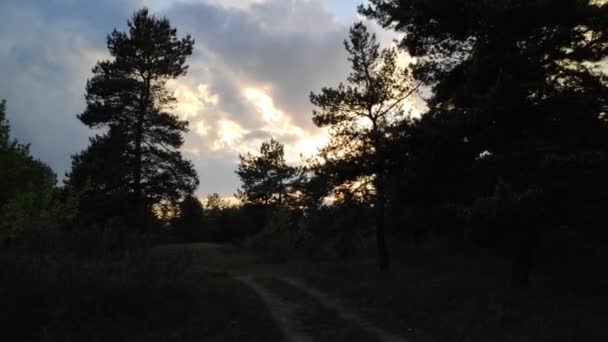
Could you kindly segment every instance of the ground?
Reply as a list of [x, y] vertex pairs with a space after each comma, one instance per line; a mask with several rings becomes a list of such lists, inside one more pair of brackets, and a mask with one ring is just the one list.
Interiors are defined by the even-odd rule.
[[[73, 265], [52, 259], [33, 264], [36, 278], [24, 277], [21, 284], [42, 284], [34, 287], [8, 283], [24, 272], [22, 268], [8, 270], [6, 260], [15, 265], [15, 259], [0, 259], [0, 306], [0, 332], [10, 341], [242, 341], [339, 341], [441, 342], [608, 341], [608, 297], [604, 294], [608, 284], [602, 271], [602, 259], [584, 261], [585, 268], [566, 262], [577, 258], [564, 257], [562, 261], [538, 259], [531, 287], [522, 291], [508, 288], [509, 263], [497, 256], [456, 253], [401, 253], [393, 248], [393, 270], [388, 273], [377, 272], [373, 256], [330, 262], [299, 262], [275, 263], [263, 262], [248, 251], [231, 245], [196, 243], [156, 247], [149, 262], [140, 260], [151, 256], [136, 255], [116, 260], [103, 260], [90, 264], [79, 260]], [[50, 267], [51, 279], [43, 271]]]
[[[288, 329], [297, 336], [293, 340], [332, 341], [575, 341], [608, 341], [608, 327], [604, 323], [608, 321], [608, 297], [604, 294], [608, 284], [604, 276], [599, 276], [592, 268], [601, 266], [602, 262], [564, 257], [555, 268], [556, 261], [538, 258], [530, 289], [513, 289], [509, 287], [510, 265], [507, 259], [492, 254], [442, 253], [425, 252], [396, 255], [392, 273], [377, 272], [373, 258], [358, 258], [349, 261], [271, 264], [257, 262], [253, 256], [236, 247], [196, 244], [183, 247], [196, 249], [209, 262], [205, 264], [206, 272], [229, 275], [253, 288], [272, 311], [278, 311]], [[582, 261], [586, 266], [584, 270], [576, 263]]]
[[228, 276], [251, 288], [262, 299], [274, 322], [281, 331], [285, 341], [301, 342], [310, 341], [322, 341], [401, 342], [406, 340], [391, 333], [360, 316], [352, 309], [344, 306], [340, 301], [304, 283], [300, 279], [303, 264], [271, 264], [258, 262], [257, 258], [245, 251], [236, 247], [202, 243], [165, 247], [165, 251], [183, 249], [195, 253], [198, 267], [197, 271], [220, 276]]

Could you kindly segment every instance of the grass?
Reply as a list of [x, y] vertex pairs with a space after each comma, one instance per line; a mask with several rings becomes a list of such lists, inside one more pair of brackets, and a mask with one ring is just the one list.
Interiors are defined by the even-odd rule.
[[605, 276], [596, 277], [595, 284], [572, 269], [564, 267], [562, 276], [557, 278], [555, 274], [538, 274], [530, 290], [516, 291], [507, 288], [508, 264], [499, 258], [488, 256], [428, 255], [410, 255], [408, 259], [395, 262], [392, 273], [382, 274], [376, 271], [373, 260], [358, 260], [347, 263], [329, 263], [310, 265], [308, 270], [301, 269], [296, 275], [318, 288], [345, 300], [347, 304], [378, 325], [415, 341], [500, 341], [608, 341], [608, 301]]
[[[2, 255], [0, 259], [0, 338], [9, 341], [203, 341], [277, 341], [283, 338], [263, 303], [251, 289], [227, 275], [204, 271], [199, 258], [180, 249], [161, 249], [134, 255], [125, 255], [88, 260], [66, 257], [47, 256], [41, 257]], [[203, 253], [209, 253], [203, 248], [197, 248]]]
[[275, 275], [288, 274], [294, 270], [298, 270], [301, 264], [275, 263], [269, 263], [260, 259], [253, 253], [245, 249], [231, 245], [226, 245], [210, 243], [189, 243], [187, 244], [181, 244], [169, 245], [160, 247], [160, 250], [166, 252], [181, 253], [185, 252], [193, 256], [195, 263], [194, 269], [198, 271], [214, 274], [220, 274], [236, 276], [247, 275], [265, 276], [270, 277]]
[[[422, 252], [395, 255], [392, 273], [386, 274], [378, 272], [373, 258], [361, 258], [349, 261], [329, 262], [273, 264], [260, 263], [249, 253], [235, 247], [210, 247], [198, 244], [187, 247], [200, 250], [201, 257], [215, 260], [212, 264], [204, 266], [213, 272], [257, 275], [273, 291], [289, 300], [307, 304], [313, 311], [303, 312], [301, 318], [305, 326], [312, 326], [318, 340], [341, 324], [332, 313], [320, 307], [304, 294], [273, 278], [283, 275], [304, 279], [307, 283], [344, 301], [346, 305], [381, 327], [415, 341], [473, 341], [517, 342], [522, 341], [608, 341], [608, 327], [604, 324], [608, 319], [608, 302], [606, 277], [598, 277], [590, 268], [601, 269], [601, 262], [592, 263], [585, 261], [586, 269], [580, 269], [578, 261], [569, 266], [564, 260], [540, 260], [532, 287], [525, 291], [513, 291], [507, 286], [510, 272], [508, 261], [496, 256], [480, 254]], [[549, 270], [550, 264], [557, 264], [560, 268]]]
[[[158, 247], [149, 255], [133, 255], [125, 259], [98, 260], [91, 263], [50, 258], [40, 261], [0, 257], [0, 338], [9, 341], [277, 341], [283, 339], [261, 299], [245, 285], [233, 279], [234, 275], [255, 275], [268, 288], [282, 298], [297, 304], [302, 325], [319, 341], [365, 341], [365, 334], [307, 295], [275, 278], [284, 275], [303, 279], [309, 284], [337, 298], [380, 327], [418, 342], [432, 341], [461, 342], [491, 341], [502, 342], [537, 341], [608, 341], [608, 297], [606, 291], [608, 284], [601, 259], [570, 262], [566, 260], [539, 260], [532, 287], [525, 291], [508, 290], [509, 263], [499, 257], [487, 255], [442, 254], [434, 252], [405, 254], [395, 257], [392, 272], [388, 274], [377, 273], [374, 258], [364, 258], [343, 262], [269, 264], [261, 262], [252, 254], [233, 246], [209, 244], [189, 244]], [[552, 252], [544, 254], [554, 258], [560, 253]]]

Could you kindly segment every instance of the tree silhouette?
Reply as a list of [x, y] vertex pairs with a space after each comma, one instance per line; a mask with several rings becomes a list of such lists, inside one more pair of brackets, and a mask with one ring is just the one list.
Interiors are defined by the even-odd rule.
[[0, 104], [0, 208], [9, 201], [22, 193], [41, 191], [54, 187], [57, 181], [57, 177], [50, 167], [41, 161], [33, 158], [30, 152], [29, 145], [20, 143], [16, 140], [11, 140], [9, 122], [6, 116], [6, 101], [1, 99]]
[[[405, 33], [401, 45], [418, 59], [413, 76], [434, 88], [429, 113], [422, 118], [421, 127], [428, 131], [435, 130], [434, 136], [451, 139], [441, 145], [444, 151], [432, 153], [446, 155], [443, 169], [449, 167], [453, 174], [470, 174], [475, 176], [461, 178], [460, 183], [468, 182], [465, 200], [472, 201], [477, 197], [495, 198], [497, 187], [508, 188], [499, 201], [488, 201], [497, 205], [508, 205], [510, 214], [522, 217], [527, 224], [514, 224], [510, 226], [516, 265], [514, 273], [515, 282], [526, 286], [534, 249], [542, 231], [554, 227], [555, 219], [576, 214], [576, 205], [567, 205], [573, 194], [566, 184], [581, 184], [574, 170], [588, 170], [599, 162], [606, 147], [606, 131], [602, 116], [607, 107], [606, 76], [595, 66], [608, 55], [606, 27], [608, 20], [608, 4], [595, 1], [562, 0], [558, 1], [501, 1], [461, 0], [454, 1], [372, 0], [369, 6], [360, 6], [361, 13], [376, 19], [385, 27], [393, 27]], [[437, 143], [427, 137], [426, 151], [430, 152]], [[579, 204], [590, 199], [581, 193]]]
[[282, 205], [286, 204], [291, 188], [291, 182], [297, 170], [287, 164], [284, 155], [284, 145], [272, 138], [261, 144], [259, 157], [250, 153], [239, 156], [240, 162], [236, 171], [242, 182], [241, 188], [238, 190], [237, 197], [244, 203], [268, 205]]
[[331, 142], [321, 153], [324, 158], [337, 163], [336, 170], [341, 173], [349, 173], [353, 177], [372, 176], [374, 180], [375, 199], [374, 204], [379, 265], [382, 270], [389, 270], [389, 257], [385, 239], [385, 212], [386, 146], [391, 126], [395, 124], [404, 115], [403, 102], [415, 92], [416, 87], [412, 87], [408, 73], [397, 65], [397, 53], [394, 48], [381, 50], [375, 36], [369, 33], [363, 23], [357, 23], [351, 28], [349, 41], [343, 42], [348, 52], [352, 70], [345, 85], [341, 83], [337, 88], [323, 88], [319, 94], [311, 93], [310, 100], [317, 108], [313, 113], [313, 122], [320, 127], [331, 127]]
[[10, 128], [8, 120], [6, 118], [6, 100], [0, 100], [0, 147], [4, 149], [8, 148], [10, 141]]
[[174, 229], [177, 235], [185, 241], [194, 241], [199, 240], [202, 236], [204, 225], [205, 212], [202, 204], [198, 198], [189, 194], [179, 203], [177, 215], [173, 218], [172, 223]]
[[229, 201], [221, 197], [221, 195], [217, 193], [213, 193], [209, 195], [208, 195], [205, 202], [204, 206], [206, 211], [218, 212], [227, 208], [231, 206], [230, 205]]
[[183, 143], [182, 134], [186, 132], [189, 124], [168, 111], [174, 108], [176, 100], [165, 88], [167, 80], [184, 75], [187, 71], [186, 59], [192, 52], [193, 40], [188, 36], [178, 39], [176, 29], [172, 28], [168, 19], [152, 17], [145, 8], [136, 12], [128, 23], [128, 32], [113, 31], [108, 37], [107, 45], [113, 60], [99, 61], [93, 69], [93, 78], [86, 83], [86, 110], [77, 117], [87, 126], [94, 129], [106, 128], [105, 132], [92, 138], [88, 149], [73, 157], [72, 171], [68, 176], [71, 183], [79, 186], [90, 185], [90, 193], [104, 196], [108, 195], [127, 196], [139, 213], [149, 212], [152, 204], [164, 201], [175, 201], [193, 192], [199, 184], [192, 163], [183, 159], [178, 149]]
[[67, 188], [56, 188], [57, 177], [50, 167], [43, 162], [32, 157], [28, 145], [20, 143], [16, 140], [11, 140], [9, 123], [6, 117], [6, 103], [3, 99], [0, 103], [0, 240], [22, 237], [24, 232], [29, 229], [43, 229], [60, 226], [70, 223], [76, 213], [78, 196]]

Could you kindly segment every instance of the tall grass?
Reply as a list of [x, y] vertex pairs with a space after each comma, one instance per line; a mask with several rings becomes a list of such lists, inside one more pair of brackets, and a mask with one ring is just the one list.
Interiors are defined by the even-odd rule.
[[167, 300], [177, 301], [186, 294], [179, 289], [191, 262], [191, 257], [185, 251], [169, 253], [157, 253], [146, 241], [146, 237], [114, 232], [109, 229], [72, 232], [58, 231], [32, 231], [19, 242], [4, 248], [0, 253], [0, 328], [3, 338], [12, 341], [44, 341], [95, 340], [103, 335], [104, 328], [112, 336], [111, 330], [121, 330], [121, 322], [130, 322], [146, 319], [151, 312], [160, 310]]

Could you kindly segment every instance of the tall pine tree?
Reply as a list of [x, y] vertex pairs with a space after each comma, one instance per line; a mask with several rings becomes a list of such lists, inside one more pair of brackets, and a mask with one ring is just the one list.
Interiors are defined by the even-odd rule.
[[[438, 152], [438, 143], [427, 139], [426, 154], [446, 156], [430, 165], [437, 174], [432, 176], [434, 187], [445, 194], [455, 181], [466, 184], [462, 191], [454, 191], [455, 196], [468, 201], [488, 196], [489, 202], [504, 207], [496, 209], [512, 220], [496, 241], [512, 240], [515, 258], [514, 282], [527, 285], [534, 250], [543, 231], [566, 224], [590, 206], [596, 206], [605, 190], [599, 191], [601, 163], [605, 163], [606, 135], [605, 117], [608, 110], [608, 97], [605, 61], [608, 54], [608, 2], [592, 0], [370, 0], [369, 6], [360, 6], [360, 11], [388, 28], [394, 28], [403, 33], [402, 46], [417, 58], [414, 76], [434, 89], [429, 113], [422, 118], [421, 126], [445, 142]], [[475, 176], [455, 179], [451, 175], [473, 175], [470, 170], [477, 171]], [[495, 225], [488, 225], [487, 230], [495, 229]], [[433, 190], [425, 187], [427, 195]]]
[[364, 24], [358, 22], [350, 29], [350, 40], [344, 43], [349, 56], [352, 70], [347, 79], [347, 85], [341, 84], [336, 88], [323, 88], [319, 94], [310, 94], [310, 101], [318, 108], [313, 111], [313, 122], [320, 127], [329, 127], [331, 134], [330, 144], [320, 152], [329, 167], [333, 166], [337, 174], [341, 174], [345, 181], [360, 177], [372, 177], [375, 194], [374, 206], [379, 264], [380, 269], [385, 270], [389, 269], [389, 255], [385, 240], [386, 168], [386, 148], [392, 126], [404, 118], [404, 101], [416, 91], [416, 87], [412, 87], [408, 73], [397, 65], [397, 53], [394, 48], [381, 50], [374, 34], [370, 34]]
[[136, 12], [128, 23], [128, 32], [115, 30], [108, 36], [107, 45], [113, 60], [100, 61], [93, 69], [93, 77], [86, 83], [86, 110], [78, 116], [82, 123], [93, 129], [103, 129], [103, 133], [91, 138], [89, 147], [73, 157], [73, 163], [68, 182], [77, 187], [88, 187], [89, 198], [102, 199], [112, 198], [112, 202], [130, 203], [128, 211], [138, 213], [134, 217], [138, 220], [146, 213], [150, 213], [151, 206], [162, 201], [175, 201], [193, 192], [198, 185], [198, 179], [191, 162], [183, 159], [178, 149], [183, 145], [183, 135], [188, 129], [188, 122], [180, 120], [176, 115], [169, 112], [175, 105], [176, 99], [165, 87], [167, 81], [186, 74], [188, 67], [185, 63], [187, 57], [192, 54], [193, 41], [189, 35], [180, 39], [168, 19], [151, 16], [146, 8]]

